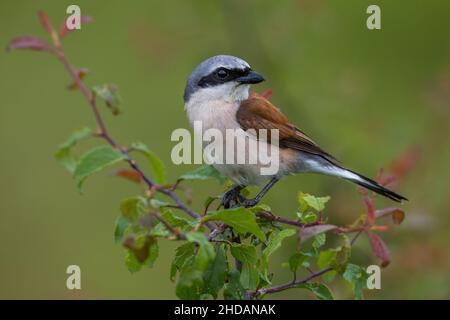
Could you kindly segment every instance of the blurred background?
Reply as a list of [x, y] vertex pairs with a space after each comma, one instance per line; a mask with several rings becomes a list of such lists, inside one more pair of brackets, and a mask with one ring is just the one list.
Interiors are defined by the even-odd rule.
[[[407, 171], [394, 188], [411, 200], [402, 206], [407, 214], [404, 224], [382, 235], [391, 250], [392, 262], [382, 273], [382, 290], [366, 292], [366, 299], [450, 298], [449, 198], [450, 162], [450, 1], [335, 1], [313, 0], [281, 1], [86, 1], [76, 1], [84, 15], [92, 16], [95, 21], [68, 36], [63, 45], [73, 65], [91, 70], [85, 81], [89, 86], [105, 83], [117, 83], [123, 100], [123, 114], [114, 118], [106, 108], [102, 110], [111, 134], [125, 145], [137, 140], [143, 141], [165, 161], [171, 182], [195, 166], [174, 166], [170, 160], [170, 134], [176, 128], [189, 128], [183, 107], [182, 95], [187, 76], [198, 63], [211, 55], [230, 54], [244, 58], [268, 80], [255, 88], [259, 93], [269, 88], [274, 93], [270, 99], [302, 129], [349, 167], [373, 178], [381, 167]], [[70, 80], [62, 65], [48, 54], [28, 51], [0, 52], [0, 141], [2, 148], [0, 162], [0, 298], [64, 299], [85, 298], [164, 299], [175, 298], [174, 285], [169, 279], [169, 267], [176, 245], [167, 241], [161, 241], [160, 257], [154, 267], [131, 275], [123, 262], [124, 249], [113, 242], [113, 230], [120, 200], [140, 192], [139, 188], [104, 171], [86, 182], [84, 195], [79, 194], [71, 177], [52, 157], [56, 148], [73, 130], [88, 126], [95, 127], [92, 115], [80, 93], [66, 90]], [[331, 222], [342, 225], [353, 222], [365, 209], [355, 186], [336, 179], [311, 175], [286, 178], [270, 192], [266, 200], [278, 214], [295, 217], [297, 191], [331, 196], [327, 212]], [[66, 15], [66, 9], [73, 1], [17, 1], [0, 3], [0, 42], [4, 47], [11, 38], [20, 35], [46, 36], [36, 16], [37, 10], [43, 9], [58, 28]], [[194, 208], [200, 209], [206, 196], [222, 193], [223, 187], [213, 181], [187, 183], [193, 190]], [[290, 256], [295, 244], [287, 242], [271, 261], [276, 283], [288, 281], [290, 273], [280, 265]], [[353, 260], [366, 265], [375, 263], [367, 238], [362, 236], [353, 250]], [[82, 291], [66, 290], [66, 267], [71, 264], [80, 265], [82, 273]], [[382, 29], [371, 31], [366, 28], [366, 9], [371, 3], [381, 6]], [[337, 299], [352, 298], [351, 291], [345, 283], [338, 281], [330, 285]], [[271, 297], [293, 299], [312, 298], [305, 290], [292, 289]], [[377, 207], [392, 206], [392, 201], [377, 198]], [[77, 149], [82, 153], [96, 142], [87, 142]]]

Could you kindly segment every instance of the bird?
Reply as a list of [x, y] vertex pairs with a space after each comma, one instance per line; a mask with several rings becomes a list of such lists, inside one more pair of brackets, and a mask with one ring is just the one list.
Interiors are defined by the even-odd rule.
[[[251, 85], [255, 85], [265, 80], [263, 76], [253, 70], [245, 60], [231, 55], [217, 55], [208, 58], [197, 65], [188, 77], [184, 92], [184, 105], [189, 121], [194, 128], [194, 135], [200, 133], [196, 132], [194, 124], [198, 122], [202, 124], [202, 130], [213, 129], [225, 135], [225, 131], [231, 129], [237, 130], [248, 139], [252, 139], [277, 149], [279, 160], [279, 167], [276, 173], [269, 175], [261, 175], [261, 163], [211, 163], [220, 173], [234, 182], [233, 187], [223, 195], [222, 203], [226, 209], [232, 206], [242, 206], [249, 208], [257, 205], [271, 188], [281, 179], [287, 176], [305, 173], [315, 173], [337, 177], [347, 180], [397, 202], [407, 199], [373, 180], [363, 175], [344, 167], [334, 156], [324, 150], [305, 133], [293, 124], [289, 120], [281, 111], [262, 95], [250, 90]], [[278, 129], [278, 144], [274, 145], [269, 138], [264, 141], [255, 133], [262, 129]], [[264, 185], [261, 191], [252, 199], [245, 198], [239, 193], [248, 186]], [[254, 155], [254, 152], [247, 151], [247, 156]]]

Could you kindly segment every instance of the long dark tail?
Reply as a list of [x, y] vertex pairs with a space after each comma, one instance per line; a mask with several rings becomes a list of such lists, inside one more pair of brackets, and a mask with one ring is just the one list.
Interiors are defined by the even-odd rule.
[[375, 181], [362, 175], [350, 170], [341, 168], [350, 174], [343, 175], [342, 177], [359, 185], [370, 190], [397, 202], [402, 202], [402, 200], [408, 201], [408, 199], [382, 186]]
[[336, 176], [348, 180], [388, 198], [397, 202], [402, 202], [402, 200], [408, 200], [408, 199], [382, 186], [375, 181], [351, 170], [347, 169], [335, 164], [331, 166], [325, 167], [322, 166], [318, 172]]

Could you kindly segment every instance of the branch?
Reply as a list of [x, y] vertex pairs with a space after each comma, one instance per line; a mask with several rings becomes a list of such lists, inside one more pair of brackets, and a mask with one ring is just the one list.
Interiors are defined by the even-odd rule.
[[[334, 269], [331, 267], [327, 267], [315, 272], [313, 272], [304, 278], [303, 279], [295, 280], [285, 284], [260, 289], [253, 292], [246, 293], [250, 299], [254, 299], [260, 296], [267, 294], [280, 292], [297, 286], [305, 283], [326, 273]], [[350, 242], [352, 246], [362, 233], [363, 231], [362, 229], [355, 234]]]

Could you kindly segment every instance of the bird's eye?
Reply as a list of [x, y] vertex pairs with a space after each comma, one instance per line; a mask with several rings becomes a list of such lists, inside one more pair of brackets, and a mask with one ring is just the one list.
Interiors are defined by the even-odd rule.
[[229, 75], [229, 71], [226, 69], [223, 68], [219, 69], [216, 73], [218, 78], [219, 77], [220, 79], [224, 79], [228, 77]]

